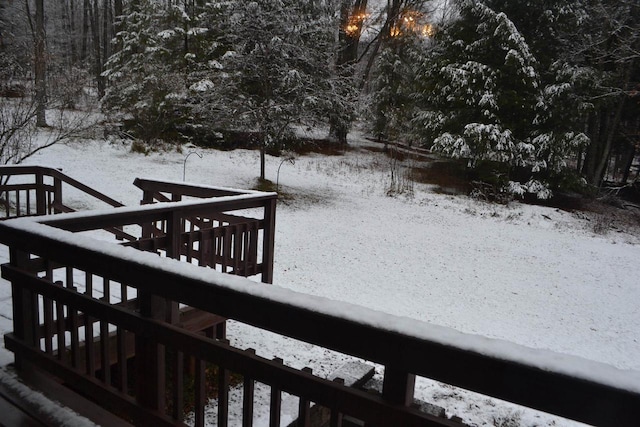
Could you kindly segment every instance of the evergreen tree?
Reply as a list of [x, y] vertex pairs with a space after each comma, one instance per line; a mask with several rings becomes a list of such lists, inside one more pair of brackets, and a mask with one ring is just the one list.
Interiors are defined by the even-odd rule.
[[187, 8], [184, 4], [170, 6], [166, 9], [159, 8], [153, 0], [144, 0], [130, 5], [130, 9], [118, 24], [121, 28], [113, 42], [119, 47], [106, 64], [104, 75], [108, 80], [109, 86], [103, 101], [103, 107], [115, 121], [126, 120], [134, 125], [129, 131], [147, 142], [177, 137], [179, 131], [193, 123], [189, 101], [189, 88], [194, 82], [195, 76], [209, 57], [207, 47], [215, 43], [211, 30], [201, 25], [204, 11], [200, 8]]
[[510, 190], [518, 194], [532, 193], [541, 199], [551, 196], [548, 179], [566, 166], [566, 159], [570, 152], [585, 142], [585, 136], [571, 128], [554, 124], [554, 115], [550, 113], [561, 91], [557, 88], [545, 87], [541, 74], [543, 68], [523, 35], [505, 13], [495, 11], [481, 1], [458, 0], [459, 19], [436, 35], [436, 45], [431, 54], [423, 64], [421, 76], [421, 109], [414, 122], [421, 134], [433, 149], [451, 157], [468, 159], [470, 167], [477, 167], [485, 163], [493, 164], [502, 176], [509, 178], [502, 183]]
[[195, 112], [202, 116], [210, 115], [210, 120], [232, 127], [254, 132], [261, 154], [260, 178], [265, 179], [265, 154], [268, 149], [279, 149], [292, 138], [295, 125], [312, 124], [325, 120], [333, 109], [346, 110], [350, 100], [344, 97], [343, 81], [332, 72], [334, 46], [332, 17], [323, 6], [321, 2], [292, 0], [258, 0], [247, 2], [232, 2], [225, 19], [221, 21], [224, 44], [228, 49], [219, 60], [210, 62], [210, 70], [206, 78], [193, 88], [201, 108]]

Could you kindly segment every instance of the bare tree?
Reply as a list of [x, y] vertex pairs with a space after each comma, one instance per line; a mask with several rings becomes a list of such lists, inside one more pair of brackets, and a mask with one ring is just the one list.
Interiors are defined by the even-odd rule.
[[[36, 104], [36, 122], [39, 127], [47, 127], [46, 116], [46, 99], [47, 95], [46, 78], [46, 70], [47, 64], [45, 48], [46, 38], [44, 14], [44, 0], [35, 0], [35, 26], [31, 25], [34, 42], [34, 64], [35, 86], [36, 92], [35, 96]], [[28, 11], [29, 9], [29, 0], [25, 0]]]

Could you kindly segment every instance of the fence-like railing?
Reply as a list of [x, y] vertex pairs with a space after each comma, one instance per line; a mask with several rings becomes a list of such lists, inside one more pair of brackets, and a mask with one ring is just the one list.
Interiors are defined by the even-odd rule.
[[[11, 261], [1, 272], [12, 284], [14, 307], [14, 332], [4, 337], [7, 347], [15, 353], [18, 366], [37, 364], [103, 405], [139, 425], [183, 425], [185, 405], [193, 409], [195, 426], [206, 425], [207, 390], [216, 389], [218, 426], [228, 425], [230, 387], [242, 388], [242, 425], [252, 425], [255, 404], [269, 405], [271, 426], [279, 426], [282, 392], [299, 396], [299, 425], [307, 425], [311, 401], [331, 410], [331, 425], [339, 426], [345, 414], [373, 426], [456, 426], [456, 422], [424, 414], [411, 406], [416, 374], [594, 425], [611, 426], [636, 426], [640, 415], [640, 375], [577, 358], [524, 348], [517, 345], [459, 333], [412, 320], [383, 315], [361, 307], [300, 294], [274, 286], [262, 286], [252, 281], [85, 236], [81, 232], [92, 229], [164, 221], [169, 231], [192, 217], [211, 217], [213, 212], [248, 208], [271, 200], [272, 195], [251, 194], [113, 210], [107, 214], [76, 213], [43, 219], [21, 218], [0, 223], [0, 241], [10, 247]], [[385, 368], [382, 395], [362, 392], [287, 366], [279, 360], [267, 360], [251, 350], [235, 348], [228, 341], [186, 330], [179, 322], [171, 322], [171, 303], [181, 304], [374, 362]], [[267, 402], [255, 402], [255, 382], [267, 384], [271, 391]], [[180, 253], [174, 233], [166, 232], [167, 248]], [[193, 377], [193, 388], [184, 386]]]
[[[0, 204], [4, 211], [3, 219], [25, 216], [42, 215], [67, 212], [74, 210], [63, 203], [63, 184], [77, 189], [88, 195], [113, 207], [121, 207], [123, 204], [66, 175], [57, 169], [40, 166], [6, 165], [0, 167]], [[11, 182], [12, 177], [17, 183]]]
[[[16, 218], [0, 223], [0, 242], [10, 246], [10, 263], [2, 266], [2, 276], [12, 283], [14, 331], [4, 337], [6, 346], [15, 353], [17, 367], [39, 366], [108, 409], [139, 425], [184, 425], [185, 409], [192, 412], [196, 427], [214, 421], [221, 427], [229, 424], [229, 411], [238, 411], [243, 426], [252, 426], [255, 405], [269, 406], [269, 426], [280, 426], [283, 391], [298, 397], [298, 425], [309, 426], [311, 402], [329, 408], [331, 426], [340, 426], [345, 415], [375, 426], [454, 426], [456, 422], [422, 413], [412, 405], [415, 377], [422, 376], [590, 424], [606, 426], [633, 426], [640, 420], [640, 373], [623, 371], [593, 362], [469, 335], [415, 321], [389, 316], [357, 306], [304, 295], [273, 286], [265, 286], [236, 275], [262, 274], [262, 281], [272, 282], [276, 195], [136, 179], [136, 185], [143, 190], [143, 206], [98, 213], [76, 213], [38, 218]], [[308, 369], [300, 370], [286, 366], [280, 359], [269, 360], [257, 355], [255, 350], [232, 347], [227, 339], [223, 321], [227, 318], [377, 363], [384, 369], [381, 395], [363, 392], [316, 376]], [[34, 168], [39, 194], [32, 196], [46, 209], [22, 210], [20, 216], [59, 212], [60, 184], [43, 182]], [[124, 242], [108, 242], [87, 234], [101, 229], [118, 230], [131, 237]], [[242, 407], [234, 409], [229, 394], [234, 387], [242, 389]], [[215, 420], [207, 420], [206, 402], [212, 397], [217, 400]], [[256, 393], [256, 381], [271, 388], [267, 398]]]

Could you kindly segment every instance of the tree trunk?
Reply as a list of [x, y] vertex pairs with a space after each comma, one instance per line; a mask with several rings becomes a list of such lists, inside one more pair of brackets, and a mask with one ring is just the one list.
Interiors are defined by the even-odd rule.
[[104, 79], [101, 74], [103, 70], [100, 39], [99, 22], [98, 11], [99, 13], [98, 1], [94, 0], [93, 5], [89, 5], [89, 15], [91, 24], [92, 36], [92, 41], [94, 52], [94, 70], [98, 93], [100, 97], [104, 96], [105, 88]]
[[[336, 64], [336, 68], [340, 74], [344, 73], [346, 68], [355, 64], [358, 58], [358, 48], [364, 19], [367, 7], [367, 0], [356, 0], [352, 7], [350, 0], [342, 0], [340, 9], [339, 36], [339, 49]], [[346, 120], [333, 114], [329, 116], [330, 129], [329, 134], [330, 138], [343, 145], [347, 143], [347, 138], [349, 126]]]
[[403, 0], [392, 0], [388, 6], [386, 20], [375, 42], [372, 53], [371, 52], [361, 79], [359, 89], [363, 90], [368, 82], [369, 76], [376, 58], [381, 46], [389, 40], [391, 36], [391, 32], [393, 28], [397, 27]]
[[614, 138], [617, 134], [626, 98], [626, 95], [621, 95], [616, 110], [615, 114], [608, 127], [607, 134], [602, 153], [596, 165], [593, 178], [594, 178], [593, 183], [598, 186], [602, 183], [610, 158]]
[[265, 175], [266, 155], [266, 143], [263, 141], [260, 148], [260, 180], [263, 181], [265, 180]]
[[106, 63], [111, 51], [110, 47], [111, 33], [112, 21], [111, 2], [108, 0], [103, 0], [103, 16], [102, 14], [103, 22], [103, 33], [102, 40], [103, 44], [102, 53], [102, 64]]
[[68, 15], [69, 19], [68, 29], [69, 33], [69, 41], [71, 49], [71, 62], [75, 64], [78, 59], [76, 41], [76, 24], [75, 22], [76, 16], [75, 0], [70, 0], [69, 3]]
[[34, 36], [35, 46], [34, 63], [35, 85], [35, 95], [37, 107], [36, 116], [36, 123], [38, 127], [47, 127], [46, 116], [46, 99], [47, 95], [46, 90], [46, 62], [45, 44], [46, 40], [44, 18], [44, 0], [36, 0], [35, 23], [35, 32]]
[[82, 31], [81, 56], [80, 60], [86, 60], [88, 53], [88, 44], [89, 32], [90, 18], [89, 20], [90, 12], [90, 0], [84, 0], [83, 7], [83, 16]]

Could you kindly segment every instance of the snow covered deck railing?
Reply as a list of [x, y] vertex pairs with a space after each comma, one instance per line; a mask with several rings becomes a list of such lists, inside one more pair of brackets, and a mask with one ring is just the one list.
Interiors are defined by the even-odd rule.
[[[30, 166], [14, 165], [12, 166], [0, 166], [0, 200], [4, 209], [4, 219], [25, 216], [42, 215], [66, 212], [73, 210], [63, 204], [63, 183], [77, 189], [113, 207], [119, 207], [123, 204], [98, 191], [79, 182], [56, 169], [43, 166]], [[18, 178], [20, 182], [10, 183], [12, 177]]]
[[[102, 212], [15, 219], [0, 223], [0, 242], [10, 246], [11, 262], [2, 267], [2, 276], [13, 284], [14, 332], [5, 336], [6, 346], [15, 353], [17, 365], [24, 368], [35, 365], [55, 375], [80, 392], [95, 398], [104, 407], [125, 415], [137, 425], [183, 425], [183, 407], [188, 396], [184, 389], [185, 364], [193, 366], [195, 384], [193, 400], [195, 426], [204, 425], [207, 381], [217, 382], [217, 425], [228, 425], [230, 372], [242, 375], [237, 386], [243, 388], [242, 425], [252, 425], [255, 381], [270, 385], [270, 426], [280, 425], [280, 399], [283, 391], [300, 397], [300, 419], [305, 426], [311, 401], [331, 409], [332, 425], [340, 426], [343, 415], [349, 415], [373, 426], [455, 426], [456, 422], [423, 414], [411, 406], [415, 376], [422, 376], [590, 424], [605, 426], [637, 426], [640, 419], [640, 374], [573, 357], [458, 332], [406, 318], [392, 316], [350, 304], [305, 295], [275, 286], [264, 286], [250, 280], [95, 239], [78, 231], [163, 216], [171, 227], [177, 227], [182, 218], [202, 214], [204, 208], [229, 203], [239, 210], [265, 195], [249, 194], [210, 200], [160, 204]], [[257, 355], [253, 350], [234, 348], [228, 341], [193, 333], [167, 321], [170, 317], [167, 301], [184, 304], [287, 336], [377, 363], [385, 368], [382, 396], [359, 391]], [[207, 379], [204, 373], [209, 363], [219, 367], [216, 379]], [[138, 308], [127, 304], [131, 295], [137, 295]]]

